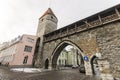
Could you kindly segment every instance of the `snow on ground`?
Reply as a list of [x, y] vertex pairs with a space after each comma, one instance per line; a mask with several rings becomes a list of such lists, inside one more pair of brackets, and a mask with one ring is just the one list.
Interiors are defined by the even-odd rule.
[[42, 69], [34, 68], [13, 68], [10, 70], [17, 72], [22, 72], [31, 73], [42, 72]]

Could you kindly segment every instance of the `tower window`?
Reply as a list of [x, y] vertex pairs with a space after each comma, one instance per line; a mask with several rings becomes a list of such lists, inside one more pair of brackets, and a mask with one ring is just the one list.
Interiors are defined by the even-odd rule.
[[43, 21], [45, 19], [40, 20]]
[[53, 16], [50, 17], [53, 19]]

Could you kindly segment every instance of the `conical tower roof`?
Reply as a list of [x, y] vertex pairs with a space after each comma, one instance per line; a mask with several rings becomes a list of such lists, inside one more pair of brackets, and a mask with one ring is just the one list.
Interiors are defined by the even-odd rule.
[[51, 8], [48, 8], [48, 9], [40, 18], [44, 17], [45, 15], [50, 14], [57, 18], [53, 12]]

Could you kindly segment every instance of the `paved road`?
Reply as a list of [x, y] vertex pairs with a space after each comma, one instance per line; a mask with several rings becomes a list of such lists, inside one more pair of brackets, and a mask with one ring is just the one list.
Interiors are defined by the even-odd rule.
[[84, 74], [80, 73], [79, 72], [77, 69], [65, 70], [53, 71], [49, 71], [38, 73], [29, 73], [17, 72], [13, 72], [9, 70], [9, 69], [4, 67], [0, 67], [0, 80], [99, 80], [94, 77], [90, 76], [85, 76]]

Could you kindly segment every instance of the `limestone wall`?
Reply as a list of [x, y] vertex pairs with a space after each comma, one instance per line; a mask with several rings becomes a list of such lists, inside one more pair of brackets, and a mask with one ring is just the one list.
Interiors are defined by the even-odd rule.
[[52, 41], [45, 43], [44, 42], [43, 58], [44, 60], [43, 61], [47, 58], [51, 59], [51, 58], [53, 55], [53, 53], [57, 46], [62, 42], [66, 41], [70, 42], [69, 41], [76, 45], [79, 48], [83, 51], [84, 55], [87, 55], [89, 58], [89, 62], [93, 55], [96, 55], [96, 53], [102, 53], [102, 58], [108, 59], [108, 60], [110, 63], [110, 67], [112, 71], [112, 74], [116, 77], [120, 77], [120, 48], [120, 22], [118, 21], [119, 22], [115, 22], [101, 26], [99, 26], [99, 27], [88, 30], [65, 37]]
[[102, 54], [103, 59], [104, 58], [107, 58], [110, 63], [110, 66], [112, 73], [115, 77], [119, 77], [120, 79], [120, 22], [115, 22], [112, 24], [105, 25], [101, 28], [97, 29], [96, 33], [97, 32], [96, 38], [97, 36], [97, 41], [99, 45], [100, 50]]

